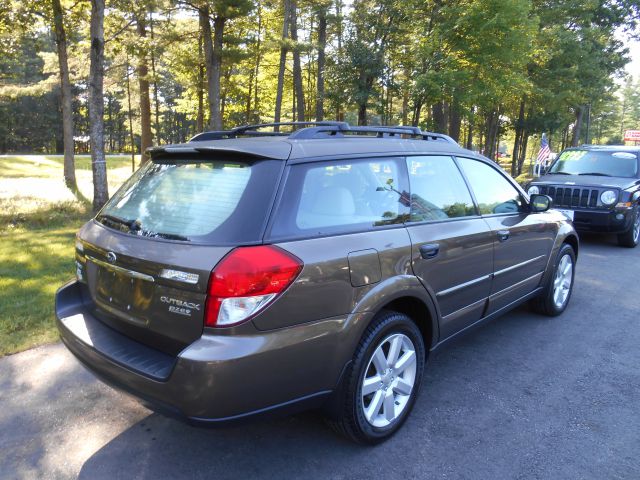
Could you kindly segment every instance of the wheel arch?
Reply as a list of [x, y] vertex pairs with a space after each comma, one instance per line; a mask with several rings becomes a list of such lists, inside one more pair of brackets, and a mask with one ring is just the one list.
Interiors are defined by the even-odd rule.
[[379, 310], [390, 310], [407, 315], [418, 327], [422, 335], [426, 347], [425, 351], [428, 355], [430, 348], [437, 343], [437, 337], [438, 331], [437, 326], [437, 322], [432, 311], [423, 300], [417, 297], [408, 295], [400, 297], [393, 300], [382, 306]]
[[579, 241], [577, 235], [571, 234], [570, 234], [565, 237], [563, 243], [570, 244], [574, 251], [577, 260], [578, 257], [579, 247]]

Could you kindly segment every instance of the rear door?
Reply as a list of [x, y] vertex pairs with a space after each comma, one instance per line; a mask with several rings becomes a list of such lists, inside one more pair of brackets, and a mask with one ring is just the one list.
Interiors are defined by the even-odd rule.
[[538, 286], [547, 264], [548, 256], [553, 244], [557, 228], [554, 223], [547, 221], [544, 213], [530, 213], [528, 204], [520, 192], [498, 168], [479, 160], [467, 158], [458, 158], [459, 163], [467, 178], [483, 218], [489, 225], [493, 234], [494, 250], [494, 270], [487, 314], [492, 313], [508, 305], [534, 290]]
[[477, 213], [472, 198], [461, 174], [452, 157], [448, 156], [417, 156], [406, 158], [411, 190], [411, 205], [410, 220], [407, 224], [412, 243], [412, 264], [414, 272], [437, 302], [441, 317], [441, 338], [446, 338], [478, 320], [482, 317], [491, 288], [491, 277], [493, 270], [493, 235], [488, 225]]

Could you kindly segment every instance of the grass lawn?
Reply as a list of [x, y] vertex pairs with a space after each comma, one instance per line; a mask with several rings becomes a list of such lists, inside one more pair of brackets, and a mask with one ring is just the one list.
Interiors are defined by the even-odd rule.
[[[19, 155], [15, 156], [0, 156], [0, 356], [13, 353], [58, 339], [54, 321], [54, 294], [57, 288], [74, 276], [74, 239], [76, 231], [90, 216], [90, 205], [75, 198], [63, 184], [62, 156]], [[110, 195], [131, 173], [131, 158], [124, 156], [108, 156], [107, 161]], [[76, 173], [80, 190], [86, 198], [92, 198], [92, 187], [89, 156], [76, 156]]]

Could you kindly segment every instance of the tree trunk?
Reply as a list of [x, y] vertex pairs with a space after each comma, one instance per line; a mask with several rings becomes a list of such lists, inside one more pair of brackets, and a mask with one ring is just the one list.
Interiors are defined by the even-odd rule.
[[366, 103], [362, 104], [358, 104], [358, 125], [361, 126], [366, 126], [367, 124], [367, 107]]
[[[284, 8], [280, 55], [279, 67], [277, 83], [277, 87], [274, 116], [274, 122], [277, 123], [281, 121], [281, 111], [284, 86], [284, 80], [286, 64], [286, 58], [288, 50], [286, 42], [289, 36], [289, 28], [291, 4], [291, 0], [284, 0], [283, 5]], [[280, 129], [276, 126], [273, 130], [277, 131]]]
[[150, 26], [151, 42], [150, 53], [152, 72], [154, 98], [155, 122], [155, 132], [156, 142], [160, 143], [160, 125], [159, 116], [160, 102], [158, 92], [158, 83], [156, 73], [156, 62], [154, 29], [153, 16], [152, 10], [149, 14], [150, 16]]
[[522, 134], [524, 125], [524, 121], [525, 103], [526, 99], [523, 97], [520, 103], [519, 110], [518, 118], [516, 122], [515, 129], [515, 138], [514, 147], [512, 152], [511, 167], [511, 175], [515, 177], [518, 175], [518, 164], [517, 160], [519, 152], [520, 147], [522, 142]]
[[127, 88], [128, 114], [129, 134], [130, 139], [131, 153], [131, 164], [132, 172], [136, 171], [135, 170], [135, 142], [133, 129], [132, 116], [132, 110], [130, 78], [130, 69], [129, 58], [127, 54], [126, 72]]
[[136, 28], [140, 41], [141, 46], [138, 51], [137, 73], [139, 88], [139, 102], [141, 130], [141, 143], [140, 148], [141, 160], [141, 164], [145, 163], [150, 159], [146, 152], [152, 145], [151, 118], [150, 93], [150, 86], [148, 76], [148, 68], [146, 46], [146, 37], [147, 39], [145, 11], [136, 15]]
[[403, 87], [402, 102], [402, 125], [407, 125], [408, 121], [408, 117], [409, 97], [409, 89], [405, 87], [404, 89]]
[[575, 147], [579, 145], [581, 137], [581, 134], [583, 119], [584, 108], [581, 106], [576, 107], [576, 120], [573, 131], [571, 146]]
[[204, 128], [204, 82], [205, 70], [203, 54], [203, 40], [202, 33], [201, 31], [199, 42], [199, 52], [198, 75], [197, 93], [198, 103], [198, 107], [196, 123], [196, 132], [199, 133], [203, 132]]
[[225, 17], [219, 15], [214, 18], [213, 47], [213, 88], [212, 92], [213, 100], [214, 115], [211, 120], [210, 125], [213, 130], [221, 130], [223, 126], [222, 122], [221, 101], [221, 86], [220, 82], [221, 76], [224, 29], [226, 21]]
[[466, 147], [469, 151], [473, 149], [473, 140], [474, 118], [474, 111], [475, 109], [472, 105], [470, 112], [468, 120], [468, 129], [466, 143]]
[[526, 159], [527, 148], [528, 142], [528, 132], [525, 128], [522, 133], [522, 137], [520, 157], [518, 163], [518, 175], [522, 174], [523, 166]]
[[90, 37], [91, 41], [90, 58], [90, 69], [88, 95], [88, 101], [90, 132], [91, 157], [94, 189], [93, 210], [97, 211], [108, 201], [108, 190], [106, 166], [104, 151], [104, 125], [103, 114], [104, 108], [103, 97], [104, 57], [104, 12], [105, 4], [104, 0], [91, 0]]
[[298, 41], [297, 14], [297, 0], [291, 0], [291, 26], [290, 30], [291, 34], [291, 38], [293, 45], [293, 75], [294, 91], [296, 99], [297, 121], [305, 121], [305, 105], [303, 85], [300, 55]]
[[[258, 93], [259, 87], [259, 76], [262, 53], [262, 3], [258, 1], [258, 35], [256, 45], [256, 55], [254, 71], [254, 102], [253, 102], [255, 113], [255, 123], [260, 123], [259, 97]], [[253, 116], [251, 120], [253, 120]]]
[[441, 133], [446, 133], [447, 130], [446, 119], [444, 112], [444, 106], [441, 100], [432, 106], [432, 111], [435, 127], [436, 132]]
[[327, 9], [323, 7], [320, 10], [318, 16], [318, 47], [317, 70], [317, 74], [316, 89], [317, 93], [316, 98], [316, 121], [322, 121], [324, 118], [324, 97], [325, 93], [324, 82], [325, 57], [327, 25]]
[[75, 193], [77, 189], [74, 160], [74, 134], [72, 102], [72, 95], [68, 63], [66, 34], [64, 26], [62, 9], [60, 0], [52, 0], [54, 29], [60, 72], [61, 96], [62, 123], [63, 131], [64, 165], [64, 180], [67, 187]]
[[415, 103], [413, 111], [412, 126], [418, 126], [420, 119], [423, 102], [424, 101], [420, 100]]
[[215, 125], [219, 123], [219, 71], [218, 74], [218, 86], [216, 86], [214, 66], [215, 62], [214, 57], [214, 50], [210, 20], [210, 11], [208, 3], [199, 8], [199, 21], [203, 39], [205, 67], [207, 82], [208, 103], [209, 117], [209, 129], [214, 130], [218, 129]]
[[343, 0], [336, 0], [336, 27], [337, 33], [338, 53], [342, 53], [343, 41], [343, 20], [342, 16], [343, 10]]
[[462, 117], [461, 116], [460, 106], [455, 96], [450, 106], [449, 113], [449, 136], [457, 142], [459, 142], [460, 137]]

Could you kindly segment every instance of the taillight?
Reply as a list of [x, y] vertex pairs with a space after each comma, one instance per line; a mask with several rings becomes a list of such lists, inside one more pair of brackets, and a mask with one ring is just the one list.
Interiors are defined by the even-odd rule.
[[303, 264], [297, 257], [277, 247], [268, 246], [240, 247], [235, 249], [230, 253], [215, 267], [210, 276], [205, 311], [205, 327], [227, 327], [248, 320], [272, 301], [292, 283], [301, 271]]

